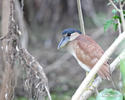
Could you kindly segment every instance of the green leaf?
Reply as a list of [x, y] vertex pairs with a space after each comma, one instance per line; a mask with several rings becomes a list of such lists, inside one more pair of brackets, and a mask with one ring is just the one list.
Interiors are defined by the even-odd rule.
[[112, 11], [113, 14], [116, 14], [117, 12], [116, 8], [115, 10], [114, 8]]
[[114, 31], [117, 31], [118, 27], [118, 23], [114, 23], [113, 26]]
[[[120, 1], [118, 0], [113, 0], [114, 3], [118, 3]], [[125, 0], [120, 0], [122, 2]]]
[[113, 24], [114, 20], [110, 19], [112, 20], [108, 20], [104, 25], [104, 31], [108, 31], [106, 30]]
[[125, 14], [125, 10], [123, 10], [123, 14]]
[[105, 89], [99, 93], [96, 98], [96, 100], [123, 100], [123, 95], [118, 91], [111, 89]]
[[125, 0], [120, 0], [122, 2]]
[[118, 0], [114, 0], [114, 3], [118, 3], [119, 1]]
[[121, 59], [123, 60], [120, 60], [120, 69], [122, 80], [122, 92], [125, 97], [125, 59]]
[[91, 96], [88, 100], [96, 100], [95, 96]]
[[120, 16], [116, 15], [112, 17], [114, 20], [118, 19], [121, 24], [121, 20]]
[[115, 19], [120, 19], [120, 16], [116, 15], [111, 18]]
[[120, 60], [120, 70], [122, 77], [123, 81], [124, 79], [124, 85], [125, 83], [125, 59], [121, 59], [123, 60]]

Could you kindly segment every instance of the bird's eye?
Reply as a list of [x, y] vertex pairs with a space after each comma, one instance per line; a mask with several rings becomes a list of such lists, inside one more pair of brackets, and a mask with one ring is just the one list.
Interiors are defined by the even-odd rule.
[[70, 32], [68, 35], [67, 33], [67, 36], [71, 36]]

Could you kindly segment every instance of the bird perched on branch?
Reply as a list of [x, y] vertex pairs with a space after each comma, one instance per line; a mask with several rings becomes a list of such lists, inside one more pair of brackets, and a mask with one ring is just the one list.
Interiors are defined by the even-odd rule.
[[[86, 35], [83, 35], [80, 31], [73, 28], [70, 28], [66, 29], [61, 33], [63, 37], [59, 44], [58, 45], [58, 49], [65, 47], [67, 47], [67, 49], [75, 58], [79, 64], [85, 71], [89, 72], [94, 66], [98, 61], [103, 54], [104, 52], [102, 48], [90, 37]], [[98, 72], [98, 75], [102, 77], [103, 79], [107, 79], [110, 80], [111, 78], [109, 68], [109, 66], [107, 62], [105, 62], [102, 66]]]

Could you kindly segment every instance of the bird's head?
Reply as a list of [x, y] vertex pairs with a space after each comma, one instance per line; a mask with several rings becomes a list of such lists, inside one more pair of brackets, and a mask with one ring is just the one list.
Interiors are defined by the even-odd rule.
[[58, 45], [58, 49], [59, 49], [65, 46], [70, 42], [77, 38], [81, 33], [79, 30], [73, 28], [69, 28], [67, 29], [66, 29], [61, 33], [63, 37], [62, 38], [59, 44]]

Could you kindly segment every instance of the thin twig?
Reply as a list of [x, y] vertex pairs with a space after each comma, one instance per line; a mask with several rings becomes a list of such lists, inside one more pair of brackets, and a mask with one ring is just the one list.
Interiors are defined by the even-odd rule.
[[123, 31], [125, 31], [125, 21], [123, 12], [123, 8], [121, 2], [121, 0], [119, 0], [120, 12], [120, 16], [121, 18]]
[[123, 1], [122, 7], [124, 7], [125, 3], [125, 1]]
[[120, 9], [116, 6], [112, 0], [109, 0], [113, 7], [119, 12], [120, 12]]
[[123, 33], [119, 35], [119, 36], [108, 49], [100, 59], [89, 73], [85, 79], [83, 81], [79, 87], [76, 91], [72, 98], [72, 100], [79, 100], [82, 94], [85, 90], [87, 86], [92, 78], [98, 71], [100, 69], [104, 62], [108, 60], [108, 59], [117, 47], [122, 41], [123, 40], [125, 39], [125, 32], [123, 32]]
[[79, 0], [77, 0], [77, 4], [79, 17], [80, 25], [82, 33], [85, 35], [85, 30], [83, 17], [81, 5], [81, 1]]
[[121, 24], [119, 20], [120, 19], [117, 20], [118, 24], [118, 28], [119, 34], [123, 33], [121, 31]]
[[52, 98], [50, 94], [50, 92], [47, 86], [45, 86], [46, 91], [48, 95], [49, 100], [52, 100]]

